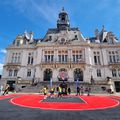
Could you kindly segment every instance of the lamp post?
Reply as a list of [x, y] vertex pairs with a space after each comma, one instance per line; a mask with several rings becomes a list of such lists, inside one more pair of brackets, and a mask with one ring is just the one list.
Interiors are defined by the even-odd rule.
[[94, 84], [94, 81], [92, 73], [93, 69], [91, 68], [90, 68], [90, 72], [89, 70], [91, 76], [90, 79], [90, 83], [93, 84]]

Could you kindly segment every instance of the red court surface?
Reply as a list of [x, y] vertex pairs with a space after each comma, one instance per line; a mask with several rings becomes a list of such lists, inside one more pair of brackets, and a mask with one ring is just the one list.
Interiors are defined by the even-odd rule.
[[[92, 110], [103, 109], [112, 108], [117, 106], [120, 105], [120, 102], [117, 100], [115, 99], [120, 99], [120, 97], [118, 96], [76, 96], [79, 97], [85, 102], [83, 103], [66, 102], [42, 102], [44, 98], [44, 96], [43, 95], [33, 94], [10, 94], [12, 95], [0, 96], [0, 100], [8, 98], [11, 98], [10, 102], [15, 105], [23, 107], [33, 108], [37, 108], [47, 110]], [[71, 97], [77, 97], [72, 95]]]
[[[20, 107], [36, 108], [47, 110], [92, 110], [103, 109], [112, 108], [119, 105], [120, 104], [119, 101], [115, 100], [114, 98], [120, 99], [120, 97], [112, 96], [114, 97], [110, 96], [112, 97], [106, 96], [76, 96], [79, 97], [85, 102], [83, 103], [66, 102], [43, 102], [41, 101], [45, 98], [44, 97], [43, 95], [33, 94], [15, 94], [17, 95], [13, 94], [15, 95], [1, 96], [0, 95], [0, 99], [8, 98], [12, 97], [11, 98], [10, 102], [15, 105], [22, 106]], [[70, 96], [73, 97], [77, 97], [75, 96]]]

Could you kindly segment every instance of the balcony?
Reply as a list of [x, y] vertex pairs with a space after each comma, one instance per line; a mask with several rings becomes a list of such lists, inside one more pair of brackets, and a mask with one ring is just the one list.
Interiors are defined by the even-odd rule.
[[40, 64], [41, 68], [42, 68], [46, 67], [44, 68], [48, 67], [53, 68], [57, 68], [64, 67], [62, 68], [66, 67], [68, 68], [79, 67], [77, 66], [81, 67], [80, 66], [84, 68], [85, 66], [85, 61], [81, 60], [82, 61], [69, 61], [71, 60], [67, 61], [46, 61], [42, 60]]
[[116, 61], [114, 62], [108, 62], [109, 65], [120, 65], [120, 61]]
[[6, 67], [15, 66], [19, 66], [18, 67], [22, 64], [19, 62], [15, 63], [9, 62], [11, 63], [7, 63], [3, 66]]
[[41, 63], [42, 64], [84, 64], [86, 62], [84, 60], [78, 61], [69, 61], [71, 60], [67, 61], [46, 61], [42, 60]]
[[85, 60], [80, 60], [82, 61], [71, 61], [72, 64], [85, 64]]

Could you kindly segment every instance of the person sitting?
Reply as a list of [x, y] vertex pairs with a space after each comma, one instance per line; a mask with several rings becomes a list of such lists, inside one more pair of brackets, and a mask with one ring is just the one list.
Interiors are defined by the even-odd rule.
[[50, 91], [50, 97], [53, 97], [54, 93], [55, 89], [54, 91], [54, 88], [51, 88]]
[[43, 86], [45, 87], [40, 91], [43, 92], [44, 96], [45, 95], [44, 99], [48, 98], [47, 97], [48, 91], [48, 87], [47, 86]]

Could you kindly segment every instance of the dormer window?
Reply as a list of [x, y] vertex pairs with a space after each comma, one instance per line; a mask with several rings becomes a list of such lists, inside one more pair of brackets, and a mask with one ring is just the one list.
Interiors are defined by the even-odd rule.
[[24, 39], [23, 44], [26, 45], [26, 40], [25, 41]]
[[49, 36], [49, 40], [52, 40], [52, 36]]
[[20, 46], [20, 41], [18, 39], [16, 45], [19, 46]]
[[78, 39], [77, 35], [75, 35], [75, 39]]
[[109, 38], [109, 44], [113, 44], [113, 38]]

